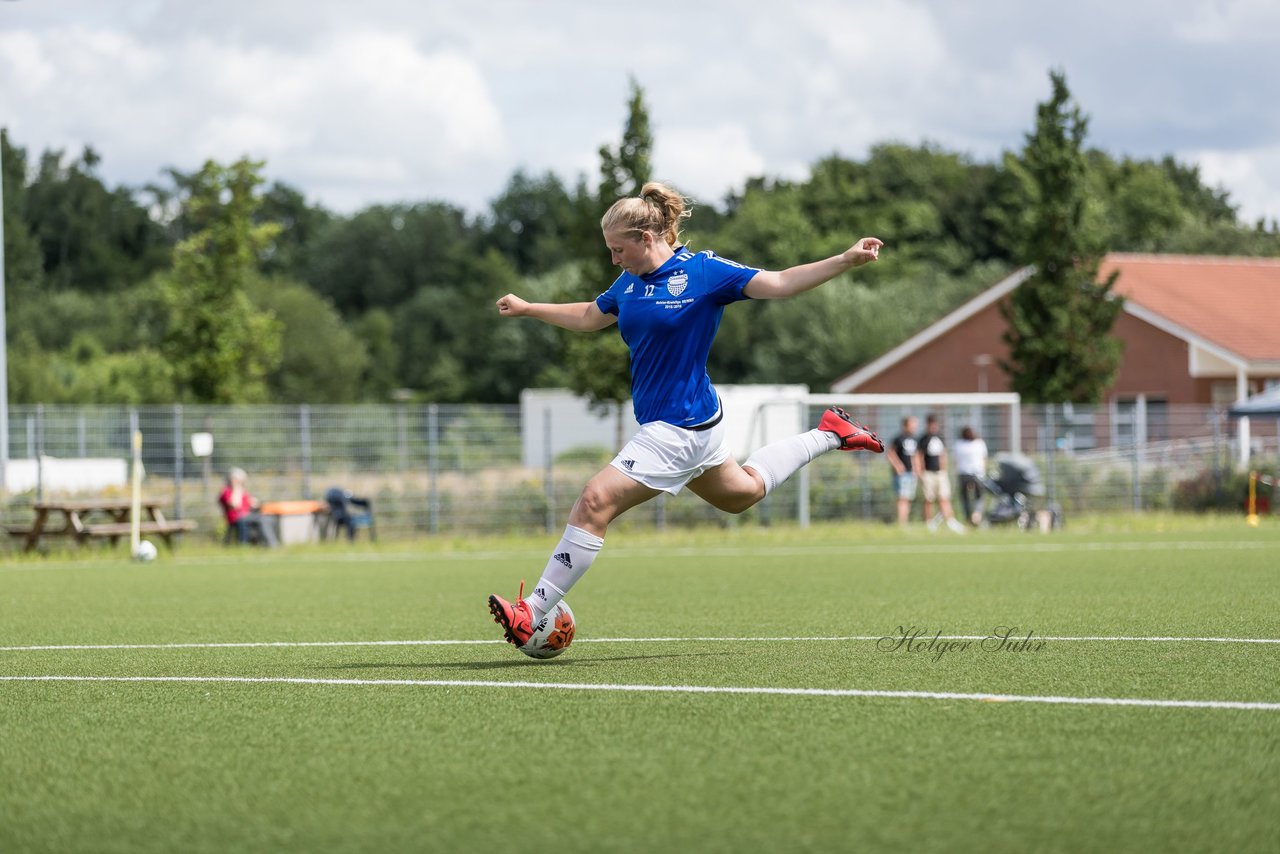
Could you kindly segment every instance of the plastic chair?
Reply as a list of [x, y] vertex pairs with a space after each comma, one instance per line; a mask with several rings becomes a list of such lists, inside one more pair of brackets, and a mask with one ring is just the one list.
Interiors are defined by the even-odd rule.
[[370, 499], [353, 496], [350, 491], [337, 487], [332, 487], [325, 492], [325, 500], [329, 507], [329, 522], [335, 536], [340, 531], [345, 529], [349, 540], [353, 540], [357, 529], [364, 528], [368, 530], [370, 539], [376, 540], [376, 528]]

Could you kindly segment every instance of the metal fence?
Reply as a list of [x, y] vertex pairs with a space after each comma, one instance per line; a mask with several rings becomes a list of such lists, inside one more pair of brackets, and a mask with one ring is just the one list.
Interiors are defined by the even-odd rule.
[[[521, 420], [545, 415], [502, 405], [399, 405], [341, 406], [84, 406], [11, 406], [10, 444], [3, 515], [9, 525], [28, 520], [32, 502], [85, 491], [67, 471], [87, 470], [93, 460], [127, 461], [133, 429], [142, 431], [146, 496], [166, 501], [171, 516], [198, 520], [200, 537], [220, 538], [224, 527], [216, 501], [225, 472], [234, 465], [249, 472], [249, 492], [265, 501], [320, 497], [332, 485], [371, 499], [380, 535], [397, 538], [477, 532], [554, 530], [562, 526], [581, 487], [615, 452], [615, 430], [601, 429], [598, 437], [533, 467], [522, 463]], [[1066, 515], [1159, 509], [1236, 508], [1244, 500], [1235, 427], [1222, 411], [1205, 407], [1071, 407], [930, 406], [901, 403], [873, 406], [856, 413], [888, 440], [905, 415], [939, 414], [948, 445], [969, 425], [985, 438], [992, 454], [1013, 450], [1029, 455], [1040, 469], [1049, 501], [1060, 505]], [[828, 454], [739, 518], [717, 512], [687, 492], [676, 498], [664, 498], [631, 511], [619, 524], [631, 526], [739, 525], [801, 520], [892, 519], [895, 503], [887, 461], [870, 454]], [[1273, 473], [1280, 465], [1276, 420], [1253, 420], [1250, 442], [1256, 467]], [[190, 441], [194, 432], [213, 435], [212, 456], [195, 457]], [[94, 495], [128, 495], [128, 485], [116, 481], [91, 487]], [[822, 406], [807, 406], [808, 424], [817, 423]], [[24, 461], [35, 474], [24, 482], [16, 475]], [[783, 437], [760, 435], [757, 445]]]

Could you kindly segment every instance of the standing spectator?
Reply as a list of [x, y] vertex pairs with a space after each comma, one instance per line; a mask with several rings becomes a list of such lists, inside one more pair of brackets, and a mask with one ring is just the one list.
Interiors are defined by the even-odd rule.
[[933, 513], [933, 503], [937, 503], [940, 515], [950, 530], [956, 533], [965, 533], [965, 527], [955, 519], [951, 501], [951, 494], [945, 443], [941, 435], [937, 416], [929, 415], [926, 419], [926, 430], [916, 448], [920, 459], [916, 468], [920, 473], [921, 484], [923, 488], [924, 516], [931, 531], [937, 528], [937, 519]]
[[909, 519], [911, 505], [915, 497], [917, 488], [917, 473], [918, 444], [914, 434], [918, 428], [918, 420], [913, 416], [907, 416], [902, 421], [902, 431], [893, 439], [886, 455], [893, 469], [893, 486], [897, 501], [897, 515], [899, 524], [905, 526]]
[[239, 543], [261, 542], [269, 547], [274, 547], [278, 544], [271, 526], [264, 524], [261, 516], [258, 511], [259, 503], [246, 489], [246, 474], [243, 469], [233, 467], [228, 471], [225, 487], [218, 499], [221, 506], [230, 531], [235, 531]]
[[960, 440], [956, 442], [954, 449], [955, 466], [958, 473], [963, 511], [970, 523], [977, 526], [982, 522], [983, 498], [981, 479], [986, 474], [988, 453], [988, 449], [983, 439], [978, 436], [971, 426], [965, 426], [962, 431]]

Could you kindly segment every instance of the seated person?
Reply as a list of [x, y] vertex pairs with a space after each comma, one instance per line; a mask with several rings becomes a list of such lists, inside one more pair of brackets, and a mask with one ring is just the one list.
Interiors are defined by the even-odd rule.
[[241, 543], [261, 542], [270, 547], [277, 546], [276, 538], [271, 526], [264, 523], [258, 511], [259, 503], [245, 488], [246, 474], [241, 468], [231, 468], [226, 476], [226, 486], [219, 497], [229, 529], [237, 531], [237, 540]]

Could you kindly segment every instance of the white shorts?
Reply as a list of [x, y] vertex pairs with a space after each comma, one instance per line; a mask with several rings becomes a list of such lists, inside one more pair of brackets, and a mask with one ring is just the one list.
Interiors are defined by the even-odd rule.
[[731, 456], [725, 441], [724, 420], [707, 430], [689, 430], [661, 422], [653, 422], [643, 425], [612, 461], [611, 465], [642, 485], [676, 496], [690, 480], [723, 463]]
[[926, 471], [921, 473], [924, 500], [929, 502], [942, 501], [949, 501], [951, 497], [950, 482], [947, 472]]

